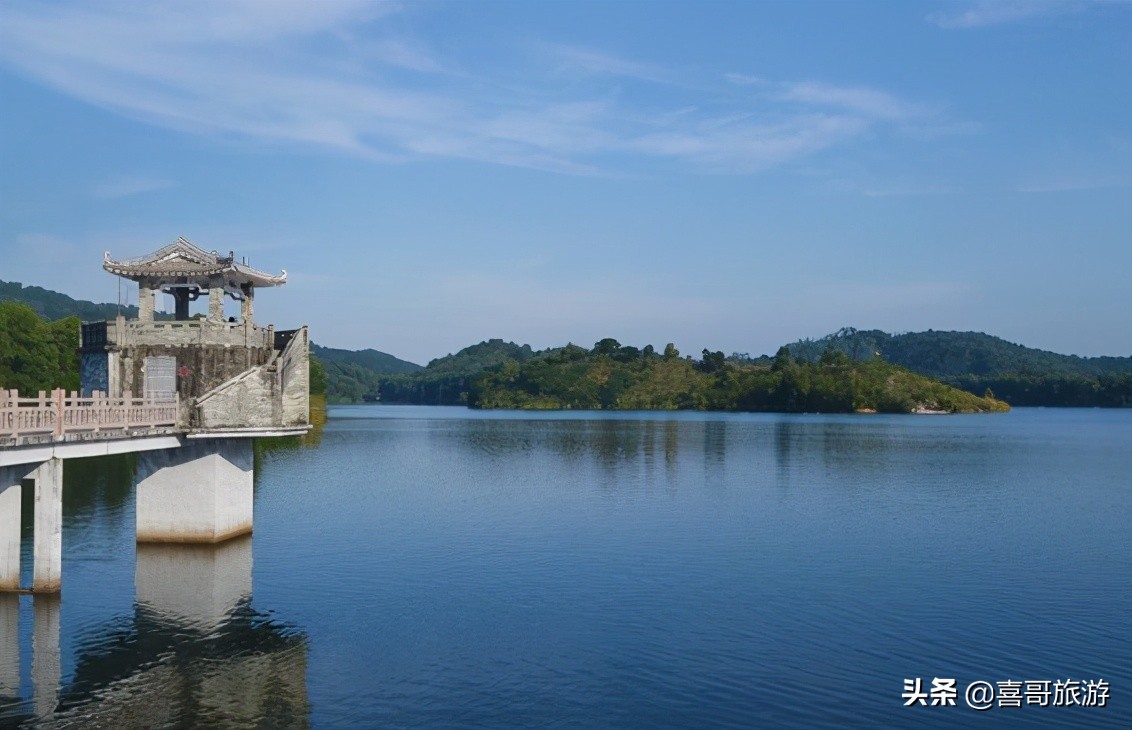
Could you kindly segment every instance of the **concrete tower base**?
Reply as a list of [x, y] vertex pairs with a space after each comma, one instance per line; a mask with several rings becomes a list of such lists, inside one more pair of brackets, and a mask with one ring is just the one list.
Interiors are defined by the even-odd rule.
[[139, 457], [137, 476], [137, 542], [216, 543], [253, 532], [253, 449], [251, 439], [203, 439], [190, 442], [178, 449], [145, 453]]

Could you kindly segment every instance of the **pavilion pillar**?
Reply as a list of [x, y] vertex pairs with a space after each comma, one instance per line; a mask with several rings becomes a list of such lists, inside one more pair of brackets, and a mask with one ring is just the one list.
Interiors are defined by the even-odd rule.
[[58, 593], [61, 588], [63, 459], [51, 458], [39, 466], [32, 475], [35, 482], [34, 495], [33, 575], [32, 590], [38, 593]]
[[139, 305], [139, 312], [138, 321], [149, 322], [154, 320], [155, 297], [155, 292], [144, 280], [139, 283], [138, 299]]
[[137, 472], [136, 510], [137, 542], [196, 543], [217, 543], [252, 532], [253, 519], [253, 455], [251, 439], [190, 439], [182, 448], [142, 453], [139, 457]]
[[209, 295], [209, 309], [208, 320], [215, 322], [219, 322], [223, 321], [223, 299], [225, 291], [222, 283], [216, 281], [210, 282]]
[[253, 317], [253, 309], [254, 287], [249, 284], [244, 287], [244, 297], [242, 301], [242, 310], [241, 314], [243, 322], [251, 325]]
[[174, 317], [176, 321], [184, 321], [189, 319], [190, 290], [183, 287], [175, 287], [170, 290], [174, 298], [174, 304], [175, 310]]
[[0, 467], [0, 592], [18, 589], [20, 580], [21, 520], [22, 507], [21, 480], [27, 477], [35, 465], [22, 465], [16, 466]]

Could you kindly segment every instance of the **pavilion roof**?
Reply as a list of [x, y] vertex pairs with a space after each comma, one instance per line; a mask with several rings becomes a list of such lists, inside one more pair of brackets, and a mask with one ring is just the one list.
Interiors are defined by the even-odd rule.
[[111, 258], [109, 251], [105, 252], [103, 267], [108, 272], [134, 280], [148, 279], [157, 281], [183, 279], [204, 283], [213, 276], [223, 276], [226, 282], [241, 284], [248, 283], [258, 287], [281, 285], [286, 282], [287, 275], [284, 269], [280, 275], [272, 275], [236, 261], [234, 255], [222, 256], [216, 251], [205, 251], [180, 236], [176, 241], [150, 254], [132, 259], [115, 260]]

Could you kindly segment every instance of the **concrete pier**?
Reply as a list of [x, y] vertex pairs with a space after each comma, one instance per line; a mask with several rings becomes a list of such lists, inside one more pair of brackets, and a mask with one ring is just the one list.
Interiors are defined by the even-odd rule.
[[13, 467], [0, 467], [0, 591], [19, 589], [20, 575], [21, 515], [22, 510], [21, 497], [21, 481], [27, 477], [33, 466], [22, 465]]
[[41, 463], [0, 467], [0, 591], [20, 589], [21, 483], [26, 478], [34, 481], [34, 514], [32, 591], [39, 593], [56, 593], [61, 587], [62, 549], [62, 499], [63, 459], [52, 457]]
[[35, 485], [33, 568], [32, 591], [39, 593], [58, 592], [61, 588], [62, 556], [62, 517], [63, 459], [53, 458], [41, 464], [32, 475]]
[[216, 543], [250, 533], [253, 525], [253, 447], [250, 439], [202, 439], [189, 442], [179, 449], [146, 453], [139, 458], [137, 478], [137, 542], [198, 543]]

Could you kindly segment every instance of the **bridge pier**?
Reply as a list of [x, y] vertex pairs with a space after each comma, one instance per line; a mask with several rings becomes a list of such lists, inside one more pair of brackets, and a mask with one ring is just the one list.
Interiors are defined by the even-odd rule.
[[217, 543], [252, 532], [253, 519], [253, 450], [251, 438], [190, 440], [178, 449], [145, 453], [139, 458], [136, 490], [137, 542], [198, 543]]
[[0, 467], [0, 590], [19, 590], [20, 575], [21, 480], [28, 479], [34, 480], [33, 574], [32, 591], [38, 593], [57, 593], [61, 587], [62, 541], [62, 490], [63, 460], [53, 456], [42, 463]]
[[63, 459], [53, 457], [40, 465], [32, 475], [35, 483], [34, 501], [33, 570], [32, 591], [38, 593], [58, 593], [61, 589]]
[[21, 515], [22, 509], [21, 482], [36, 467], [28, 465], [0, 467], [0, 591], [18, 590], [20, 581], [21, 533]]

